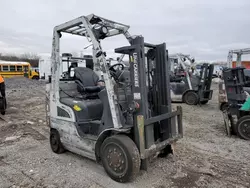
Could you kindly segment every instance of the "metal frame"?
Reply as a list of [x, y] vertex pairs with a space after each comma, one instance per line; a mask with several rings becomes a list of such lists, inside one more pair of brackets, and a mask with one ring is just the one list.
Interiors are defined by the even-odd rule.
[[[191, 90], [193, 89], [192, 86], [190, 79], [190, 77], [188, 73], [188, 68], [189, 70], [191, 63], [192, 65], [192, 58], [191, 60], [190, 55], [186, 55], [181, 53], [176, 53], [178, 54], [171, 54], [169, 57], [169, 58], [178, 59], [178, 65], [179, 63], [186, 72], [186, 77], [190, 91]], [[182, 58], [185, 58], [189, 60], [190, 62], [190, 64], [188, 64], [182, 60], [184, 59]]]
[[237, 56], [236, 62], [236, 67], [242, 66], [241, 65], [241, 59], [242, 55], [250, 54], [250, 48], [246, 48], [242, 49], [230, 50], [228, 54], [228, 67], [231, 68], [232, 68], [233, 56], [235, 53]]
[[[90, 26], [94, 27], [98, 27], [105, 26], [108, 28], [108, 37], [114, 36], [119, 34], [123, 34], [129, 42], [130, 42], [133, 37], [128, 33], [129, 26], [116, 22], [91, 14], [87, 16], [82, 16], [73, 20], [57, 26], [54, 29], [53, 36], [52, 67], [52, 93], [51, 97], [53, 102], [59, 101], [59, 81], [60, 59], [60, 41], [61, 33], [66, 33], [86, 37], [93, 45], [93, 51], [95, 52], [93, 55], [99, 63], [95, 63], [95, 71], [99, 71], [103, 75], [106, 87], [109, 100], [109, 105], [110, 105], [113, 123], [115, 128], [122, 128], [121, 123], [118, 112], [116, 100], [117, 97], [113, 90], [114, 86], [112, 82], [111, 77], [109, 73], [107, 63], [99, 41], [96, 38]], [[96, 23], [97, 24], [91, 24], [91, 20], [98, 20], [102, 21], [101, 25]], [[98, 53], [102, 54], [98, 57], [95, 57]]]

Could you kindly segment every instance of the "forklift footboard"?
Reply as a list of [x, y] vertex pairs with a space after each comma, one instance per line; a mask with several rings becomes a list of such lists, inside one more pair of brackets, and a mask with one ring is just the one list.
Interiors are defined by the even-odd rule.
[[[169, 119], [173, 120], [172, 123], [174, 122], [175, 124], [176, 131], [171, 133], [171, 137], [170, 137], [167, 139], [160, 142], [156, 143], [152, 145], [149, 148], [145, 148], [145, 146], [144, 139], [140, 139], [140, 147], [141, 159], [145, 159], [148, 158], [153, 155], [157, 152], [160, 151], [166, 147], [166, 146], [171, 144], [175, 142], [179, 139], [183, 137], [183, 133], [182, 114], [182, 108], [179, 106], [178, 106], [176, 111], [164, 114], [154, 117], [145, 120], [144, 126], [148, 126], [152, 125], [155, 122], [164, 120]], [[140, 138], [144, 138], [144, 132], [139, 125]]]

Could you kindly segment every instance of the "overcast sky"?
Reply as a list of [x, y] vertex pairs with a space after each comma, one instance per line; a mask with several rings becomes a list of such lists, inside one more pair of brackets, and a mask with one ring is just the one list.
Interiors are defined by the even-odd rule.
[[[146, 41], [152, 43], [157, 43], [166, 42], [169, 53], [175, 53], [180, 52], [193, 55], [198, 60], [226, 60], [227, 54], [229, 49], [250, 47], [250, 0], [154, 0], [123, 0], [125, 1], [111, 0], [104, 1], [102, 0], [31, 0], [1, 0], [0, 5], [1, 9], [0, 14], [0, 51], [6, 53], [19, 53], [32, 52], [40, 54], [50, 54], [51, 52], [53, 27], [62, 23], [83, 15], [87, 15], [93, 13], [100, 16], [130, 25], [130, 33], [134, 35], [143, 35]], [[68, 36], [63, 38], [62, 47], [62, 52], [79, 52], [89, 44], [78, 38]], [[124, 38], [119, 37], [106, 41], [104, 45], [108, 52], [117, 47], [128, 44]]]

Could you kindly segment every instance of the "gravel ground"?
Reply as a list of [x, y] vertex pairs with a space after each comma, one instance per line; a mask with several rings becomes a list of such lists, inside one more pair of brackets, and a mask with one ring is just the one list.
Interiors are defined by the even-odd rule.
[[213, 188], [218, 187], [250, 187], [250, 143], [235, 137], [228, 138], [225, 133], [222, 119], [222, 115], [218, 109], [216, 85], [212, 86], [215, 88], [213, 100], [206, 105], [202, 106], [188, 106], [184, 104], [177, 104], [183, 106], [184, 116], [184, 138], [176, 144], [176, 151], [175, 155], [171, 155], [164, 159], [155, 160], [150, 163], [150, 168], [147, 172], [141, 171], [139, 177], [133, 182], [125, 184], [120, 184], [113, 181], [108, 177], [101, 166], [92, 161], [69, 152], [59, 155], [53, 153], [50, 148], [48, 140], [49, 130], [45, 123], [45, 86], [43, 82], [24, 79], [10, 79], [6, 81], [7, 89], [8, 110], [4, 118], [5, 122], [0, 120], [0, 188], [7, 188], [32, 187], [39, 188], [43, 187], [52, 188], [77, 188], [84, 187], [95, 188], [144, 187], [164, 188], [171, 187], [209, 187]]

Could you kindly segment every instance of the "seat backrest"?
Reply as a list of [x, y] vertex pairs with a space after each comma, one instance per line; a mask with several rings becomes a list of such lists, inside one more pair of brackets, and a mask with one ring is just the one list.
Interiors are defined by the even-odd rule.
[[75, 67], [74, 72], [75, 70], [75, 79], [80, 81], [84, 87], [95, 86], [96, 86], [98, 81], [99, 81], [99, 78], [97, 74], [91, 69], [84, 67]]

